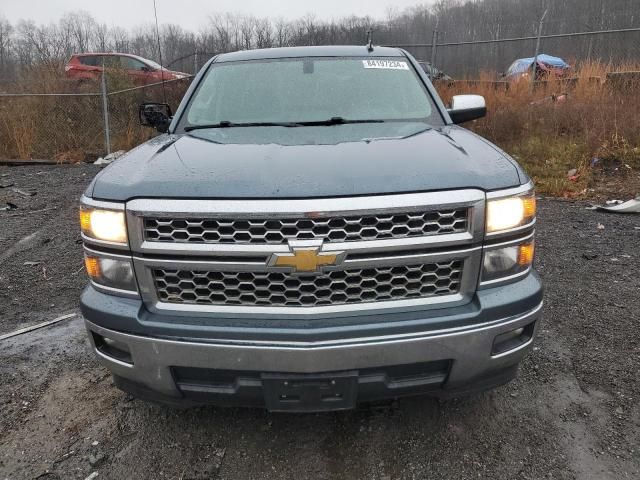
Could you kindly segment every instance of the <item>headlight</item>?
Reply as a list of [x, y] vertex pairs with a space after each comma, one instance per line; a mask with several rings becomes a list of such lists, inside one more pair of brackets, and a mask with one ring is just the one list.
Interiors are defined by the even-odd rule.
[[534, 192], [532, 191], [523, 195], [494, 199], [487, 201], [487, 216], [486, 229], [487, 233], [497, 232], [512, 229], [530, 223], [535, 218], [536, 212], [536, 201]]
[[93, 282], [99, 285], [120, 290], [136, 292], [137, 288], [131, 261], [127, 259], [117, 259], [104, 257], [91, 253], [85, 253], [85, 266], [87, 273]]
[[519, 244], [509, 246], [485, 251], [483, 264], [482, 281], [485, 282], [515, 275], [526, 271], [531, 267], [534, 257], [534, 244], [533, 240], [528, 240]]
[[80, 220], [81, 230], [84, 235], [90, 238], [97, 240], [127, 245], [127, 234], [125, 216], [124, 211], [95, 208], [82, 205], [80, 211]]

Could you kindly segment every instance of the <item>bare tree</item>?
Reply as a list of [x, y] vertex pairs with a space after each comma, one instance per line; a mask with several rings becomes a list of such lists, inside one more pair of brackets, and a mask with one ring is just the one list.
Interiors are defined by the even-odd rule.
[[[472, 41], [510, 38], [535, 35], [542, 10], [548, 6], [549, 11], [544, 27], [544, 34], [637, 27], [640, 20], [640, 0], [463, 0], [438, 0], [428, 5], [420, 4], [402, 11], [389, 7], [384, 18], [378, 20], [365, 16], [352, 16], [331, 20], [321, 20], [311, 14], [292, 21], [226, 13], [212, 14], [199, 32], [190, 32], [175, 24], [161, 25], [160, 40], [164, 63], [189, 71], [204, 62], [202, 55], [219, 53], [242, 49], [280, 46], [342, 44], [365, 44], [367, 29], [374, 28], [374, 42], [380, 44], [430, 44], [436, 27], [439, 33], [439, 42]], [[58, 71], [71, 54], [90, 50], [128, 52], [159, 61], [155, 28], [149, 25], [127, 30], [98, 23], [85, 11], [64, 14], [57, 23], [38, 25], [32, 21], [20, 21], [14, 24], [0, 18], [0, 77], [4, 81], [17, 76], [20, 70], [38, 64]], [[438, 47], [436, 64], [450, 74], [475, 76], [482, 69], [503, 71], [514, 59], [533, 55], [535, 41], [519, 41], [510, 43]], [[542, 50], [575, 61], [588, 58], [599, 58], [616, 61], [639, 60], [640, 33], [542, 40]], [[429, 47], [410, 48], [415, 57], [426, 60], [432, 56]], [[196, 51], [200, 57], [196, 61], [192, 58]]]
[[272, 22], [268, 19], [256, 19], [255, 24], [256, 48], [269, 48], [274, 46], [273, 37], [273, 26]]
[[281, 47], [288, 46], [291, 35], [291, 23], [287, 22], [282, 18], [275, 19], [275, 42], [276, 46]]
[[4, 72], [8, 68], [11, 54], [12, 44], [13, 27], [5, 18], [0, 18], [0, 72]]
[[238, 18], [238, 26], [241, 40], [240, 49], [246, 50], [253, 48], [253, 44], [255, 23], [256, 22], [255, 17], [244, 15]]
[[92, 38], [96, 33], [98, 25], [91, 15], [84, 11], [80, 11], [73, 13], [69, 13], [63, 16], [59, 23], [60, 29], [65, 32], [65, 40], [68, 44], [67, 47], [69, 50], [74, 49], [80, 52], [84, 52], [88, 51]]

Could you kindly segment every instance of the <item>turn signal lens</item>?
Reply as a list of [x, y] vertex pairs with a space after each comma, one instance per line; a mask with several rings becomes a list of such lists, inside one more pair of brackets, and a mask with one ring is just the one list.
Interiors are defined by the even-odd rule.
[[536, 198], [533, 194], [526, 197], [522, 197], [523, 201], [524, 213], [525, 219], [529, 219], [535, 217], [536, 213]]
[[90, 231], [91, 227], [91, 210], [80, 209], [80, 223], [82, 232], [86, 232]]
[[85, 266], [87, 273], [90, 278], [95, 279], [100, 277], [100, 264], [98, 258], [89, 256], [85, 256]]
[[526, 244], [522, 244], [519, 246], [518, 265], [527, 267], [533, 263], [535, 246], [533, 241]]

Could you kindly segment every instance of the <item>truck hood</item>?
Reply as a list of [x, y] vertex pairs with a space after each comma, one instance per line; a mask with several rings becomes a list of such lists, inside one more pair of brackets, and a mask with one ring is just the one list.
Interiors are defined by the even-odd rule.
[[460, 127], [452, 126], [417, 131], [407, 136], [352, 140], [325, 138], [328, 132], [347, 132], [352, 124], [328, 127], [288, 128], [280, 127], [243, 128], [219, 130], [210, 134], [198, 130], [198, 135], [161, 135], [137, 147], [103, 170], [88, 189], [87, 195], [102, 200], [125, 201], [135, 198], [304, 198], [385, 194], [468, 188], [487, 190], [501, 189], [519, 185], [526, 181], [526, 176], [512, 159], [484, 139]]

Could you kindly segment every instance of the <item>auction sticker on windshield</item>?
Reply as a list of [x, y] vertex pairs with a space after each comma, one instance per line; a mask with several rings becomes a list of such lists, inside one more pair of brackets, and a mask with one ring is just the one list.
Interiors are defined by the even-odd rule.
[[407, 63], [403, 61], [380, 59], [368, 59], [363, 61], [364, 68], [371, 69], [384, 69], [405, 70], [409, 70], [409, 67]]

